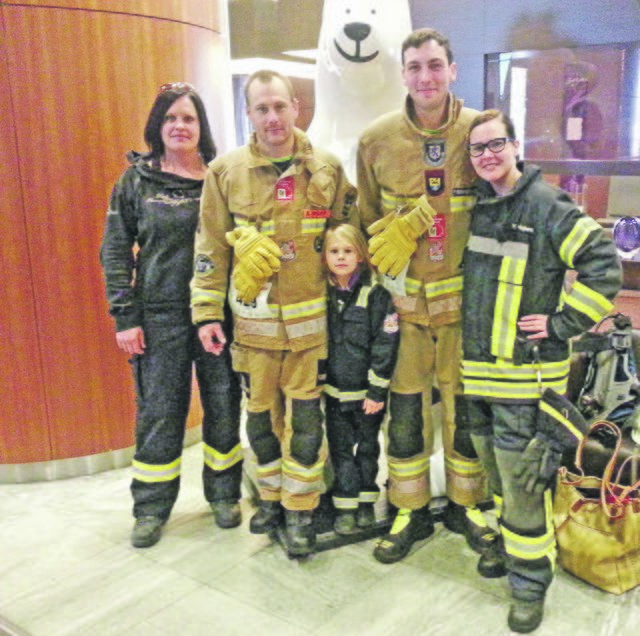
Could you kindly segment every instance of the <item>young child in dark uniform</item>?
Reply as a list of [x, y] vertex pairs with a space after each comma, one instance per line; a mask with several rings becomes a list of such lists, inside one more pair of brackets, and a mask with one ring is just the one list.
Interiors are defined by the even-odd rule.
[[384, 415], [389, 383], [395, 366], [399, 341], [398, 319], [389, 291], [373, 281], [366, 240], [358, 229], [349, 225], [340, 225], [326, 233], [324, 258], [328, 271], [328, 318], [329, 340], [326, 397], [326, 424], [330, 456], [334, 471], [333, 504], [337, 511], [334, 529], [338, 534], [349, 534], [372, 525], [376, 521], [373, 506], [379, 495], [379, 488], [376, 483], [380, 450], [379, 434]]

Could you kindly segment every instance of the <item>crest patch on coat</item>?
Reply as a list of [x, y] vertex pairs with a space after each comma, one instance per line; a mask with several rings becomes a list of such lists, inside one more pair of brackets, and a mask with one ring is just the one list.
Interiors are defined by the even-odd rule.
[[211, 259], [207, 256], [203, 254], [198, 254], [195, 259], [194, 269], [196, 274], [206, 274], [210, 272], [214, 269], [214, 264]]
[[428, 165], [434, 167], [439, 167], [443, 165], [446, 159], [446, 141], [443, 139], [435, 139], [431, 140], [425, 141], [424, 145], [423, 154], [424, 162]]
[[425, 170], [425, 189], [427, 194], [432, 197], [436, 197], [443, 194], [446, 186], [445, 181], [445, 173], [444, 169], [439, 169], [435, 170]]

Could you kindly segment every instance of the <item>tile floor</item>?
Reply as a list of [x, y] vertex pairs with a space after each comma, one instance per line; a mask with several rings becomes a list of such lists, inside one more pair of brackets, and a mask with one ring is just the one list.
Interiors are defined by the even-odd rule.
[[[509, 597], [506, 580], [482, 580], [475, 572], [477, 558], [461, 539], [438, 524], [434, 537], [417, 545], [405, 562], [383, 566], [371, 557], [374, 540], [322, 552], [305, 562], [289, 560], [281, 547], [266, 536], [252, 536], [247, 529], [252, 507], [249, 498], [243, 500], [244, 522], [240, 528], [224, 531], [215, 526], [200, 488], [201, 444], [185, 449], [181, 495], [159, 545], [140, 551], [129, 546], [130, 526], [129, 469], [52, 482], [0, 486], [0, 633], [22, 636], [205, 636], [361, 636], [494, 635], [507, 634], [506, 617]], [[537, 635], [596, 636], [634, 633], [640, 623], [640, 587], [622, 596], [609, 595], [560, 571], [549, 593], [545, 620]]]

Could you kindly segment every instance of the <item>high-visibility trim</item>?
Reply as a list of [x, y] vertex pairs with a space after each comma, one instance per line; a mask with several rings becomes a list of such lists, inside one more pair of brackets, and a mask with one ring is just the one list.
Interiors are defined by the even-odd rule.
[[388, 468], [390, 476], [402, 480], [409, 480], [416, 477], [421, 476], [427, 472], [429, 468], [430, 461], [428, 456], [421, 456], [416, 459], [408, 461], [389, 458], [389, 464]]
[[530, 401], [539, 399], [542, 391], [548, 388], [562, 394], [566, 392], [567, 384], [567, 378], [545, 381], [539, 383], [537, 379], [529, 382], [520, 382], [516, 384], [509, 384], [504, 382], [470, 379], [464, 378], [464, 394], [470, 396], [481, 396], [491, 399], [499, 399], [519, 401]]
[[334, 398], [342, 402], [348, 402], [362, 400], [366, 399], [367, 390], [365, 389], [358, 391], [341, 391], [337, 388], [329, 384], [324, 384], [324, 392]]
[[147, 464], [133, 459], [132, 466], [134, 479], [147, 483], [159, 483], [172, 481], [180, 476], [181, 466], [181, 457], [168, 464], [158, 465]]
[[205, 290], [194, 286], [191, 291], [191, 305], [196, 306], [204, 304], [216, 304], [223, 305], [225, 300], [225, 295], [223, 292], [215, 290]]
[[467, 506], [465, 509], [465, 516], [475, 525], [481, 528], [485, 527], [488, 525], [486, 520], [481, 510], [475, 506], [471, 507]]
[[422, 284], [420, 280], [415, 279], [407, 277], [405, 280], [405, 290], [408, 295], [414, 294], [413, 295], [420, 293], [422, 288]]
[[323, 232], [326, 227], [326, 218], [311, 219], [303, 218], [302, 223], [301, 230], [302, 234], [319, 233]]
[[505, 543], [505, 548], [508, 554], [516, 558], [529, 561], [537, 560], [547, 557], [553, 560], [553, 554], [555, 551], [555, 533], [551, 530], [547, 529], [543, 535], [536, 537], [532, 537], [520, 535], [510, 530], [502, 525], [501, 530]]
[[416, 206], [419, 196], [407, 196], [395, 194], [388, 191], [382, 190], [380, 194], [381, 196], [381, 201], [384, 207], [389, 210], [394, 210], [403, 209], [408, 207], [412, 208]]
[[271, 236], [275, 235], [275, 221], [271, 219], [267, 220], [261, 222], [260, 227], [260, 233], [266, 236]]
[[463, 360], [463, 372], [465, 377], [491, 379], [505, 381], [525, 381], [536, 378], [539, 369], [543, 380], [554, 380], [568, 375], [571, 361], [567, 360], [516, 365], [512, 362], [507, 360], [499, 360], [495, 362], [475, 361]]
[[551, 489], [549, 488], [543, 492], [544, 500], [545, 514], [547, 533], [552, 533], [554, 537], [553, 549], [547, 555], [551, 563], [552, 571], [555, 569], [557, 558], [557, 540], [555, 537], [555, 528], [553, 520], [553, 495]]
[[227, 470], [239, 462], [243, 459], [243, 453], [241, 444], [239, 443], [227, 453], [221, 453], [214, 448], [203, 442], [204, 463], [213, 470], [218, 472]]
[[576, 223], [569, 234], [565, 239], [559, 249], [559, 254], [564, 263], [570, 268], [574, 269], [574, 261], [576, 253], [582, 246], [592, 232], [600, 229], [600, 225], [591, 217], [583, 217]]
[[495, 506], [496, 516], [499, 520], [500, 518], [502, 513], [503, 503], [503, 498], [499, 495], [493, 494], [494, 508]]
[[337, 510], [357, 510], [358, 504], [358, 498], [348, 498], [332, 496], [332, 502], [334, 506]]
[[320, 492], [324, 490], [323, 472], [324, 468], [324, 462], [320, 461], [310, 467], [303, 466], [291, 458], [283, 460], [282, 479], [282, 485], [283, 489], [292, 494], [306, 494]]
[[463, 276], [456, 276], [454, 277], [425, 284], [425, 295], [428, 300], [432, 300], [446, 294], [457, 293], [462, 292], [463, 286]]
[[471, 459], [465, 458], [465, 459], [447, 456], [445, 454], [445, 467], [449, 469], [456, 474], [470, 477], [481, 474], [483, 471], [482, 464], [479, 458]]
[[473, 235], [469, 239], [467, 246], [470, 251], [484, 254], [501, 258], [508, 257], [519, 260], [527, 260], [529, 248], [528, 244], [510, 241], [499, 243], [496, 239]]
[[256, 471], [258, 487], [270, 490], [280, 490], [282, 483], [282, 460], [279, 458], [267, 464], [258, 464]]
[[526, 266], [526, 260], [505, 255], [502, 260], [497, 291], [492, 330], [491, 353], [497, 357], [509, 359], [513, 358], [513, 354], [517, 331], [517, 320], [522, 294], [522, 283]]
[[373, 286], [364, 285], [361, 289], [358, 295], [358, 298], [355, 304], [356, 307], [366, 308], [368, 305], [368, 297], [373, 287]]
[[390, 379], [380, 378], [382, 377], [377, 376], [373, 370], [369, 368], [368, 375], [368, 381], [370, 385], [376, 386], [382, 388], [387, 388], [390, 384]]
[[240, 333], [248, 335], [254, 335], [270, 337], [276, 337], [280, 335], [284, 336], [285, 331], [283, 323], [277, 322], [270, 322], [245, 319], [237, 319], [235, 323], [235, 329]]
[[465, 212], [471, 209], [475, 204], [477, 197], [470, 195], [465, 195], [461, 196], [450, 196], [450, 210], [454, 213]]
[[428, 307], [429, 309], [429, 313], [432, 318], [440, 314], [458, 311], [461, 306], [462, 299], [461, 294], [429, 303]]
[[412, 511], [409, 509], [399, 509], [389, 534], [398, 534], [403, 531], [409, 523], [411, 519], [411, 515]]
[[322, 297], [282, 306], [282, 314], [285, 321], [317, 315], [326, 311], [326, 297]]
[[548, 414], [561, 425], [563, 426], [579, 441], [584, 438], [584, 434], [567, 418], [559, 411], [544, 401], [540, 401], [539, 406], [540, 409]]
[[566, 304], [589, 317], [594, 322], [598, 322], [612, 311], [613, 305], [607, 298], [578, 281], [575, 281], [570, 292], [566, 297]]
[[358, 501], [361, 503], [374, 503], [378, 501], [380, 494], [378, 491], [361, 491], [359, 494]]
[[310, 335], [314, 335], [320, 333], [326, 333], [327, 327], [327, 323], [326, 316], [322, 316], [322, 317], [290, 325], [289, 324], [285, 325], [286, 332], [289, 339], [293, 339]]

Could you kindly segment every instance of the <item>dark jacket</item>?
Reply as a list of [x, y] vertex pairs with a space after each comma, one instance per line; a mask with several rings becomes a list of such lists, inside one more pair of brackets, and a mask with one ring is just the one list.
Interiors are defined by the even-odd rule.
[[[194, 237], [197, 225], [203, 181], [191, 179], [164, 172], [152, 167], [144, 157], [132, 151], [127, 157], [132, 165], [121, 175], [112, 192], [100, 254], [106, 282], [107, 298], [111, 314], [116, 322], [116, 330], [120, 331], [142, 325], [144, 311], [184, 309], [189, 311], [190, 297], [189, 284], [193, 273]], [[139, 248], [135, 257], [133, 248], [136, 243]]]
[[[621, 284], [621, 269], [614, 245], [596, 221], [581, 212], [565, 192], [543, 181], [539, 167], [527, 165], [513, 192], [498, 198], [489, 183], [480, 181], [476, 187], [478, 198], [472, 214], [471, 233], [464, 257], [463, 320], [463, 371], [466, 395], [476, 395], [500, 401], [531, 401], [540, 388], [537, 376], [541, 373], [542, 384], [563, 393], [569, 366], [569, 339], [587, 330], [611, 311], [613, 300]], [[516, 324], [520, 317], [533, 314], [548, 314], [548, 338], [538, 341], [527, 341], [526, 334], [519, 333]], [[570, 291], [563, 290], [567, 270], [575, 270], [577, 274]]]
[[359, 403], [366, 398], [379, 402], [386, 401], [390, 380], [396, 363], [399, 341], [398, 318], [389, 292], [379, 284], [371, 283], [369, 275], [363, 275], [350, 290], [341, 290], [329, 284], [328, 297], [328, 311], [329, 339], [326, 392], [345, 403]]

